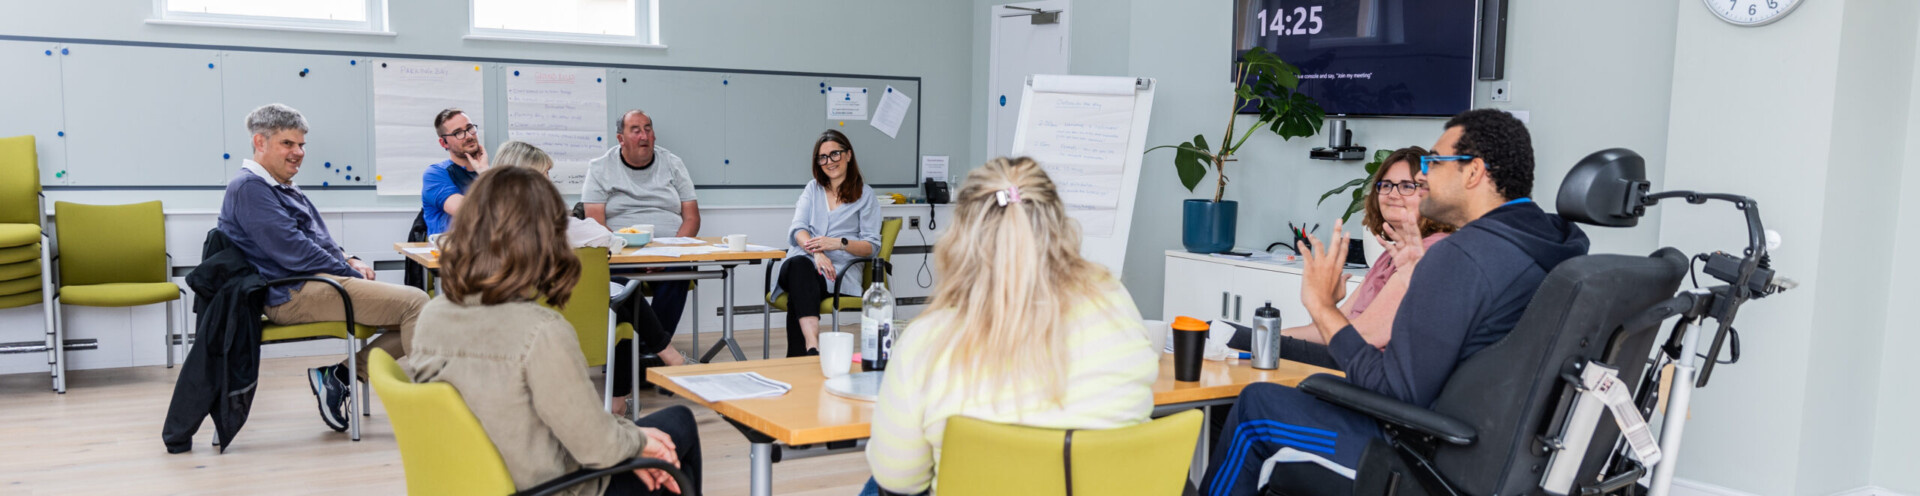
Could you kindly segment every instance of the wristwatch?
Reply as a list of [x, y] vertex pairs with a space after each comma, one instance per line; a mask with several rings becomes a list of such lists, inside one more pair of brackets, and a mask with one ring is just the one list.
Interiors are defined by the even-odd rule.
[[842, 237], [838, 239], [841, 241], [844, 249], [848, 244], [848, 242], [847, 238]]

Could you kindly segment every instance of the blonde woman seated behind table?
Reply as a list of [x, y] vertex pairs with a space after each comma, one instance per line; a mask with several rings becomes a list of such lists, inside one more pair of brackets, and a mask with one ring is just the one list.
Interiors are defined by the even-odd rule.
[[[470, 188], [470, 195], [441, 243], [443, 291], [423, 308], [414, 336], [409, 365], [414, 382], [446, 382], [455, 387], [499, 451], [517, 489], [524, 489], [583, 467], [607, 467], [641, 455], [675, 462], [696, 487], [702, 482], [698, 430], [690, 411], [682, 405], [663, 409], [632, 422], [601, 409], [600, 397], [589, 377], [574, 329], [561, 314], [534, 301], [541, 294], [556, 306], [565, 306], [579, 277], [580, 264], [565, 239], [565, 206], [547, 175], [521, 167], [495, 167], [480, 175]], [[656, 470], [640, 470], [569, 490], [568, 495], [677, 493], [698, 494], [698, 488], [677, 487], [670, 477]]]
[[879, 487], [898, 494], [929, 491], [947, 419], [955, 415], [1048, 428], [1106, 429], [1147, 422], [1152, 408], [1151, 386], [1160, 370], [1140, 316], [1125, 288], [1104, 268], [1079, 256], [1080, 234], [1068, 215], [1054, 184], [1034, 161], [1022, 158], [993, 160], [972, 172], [955, 198], [953, 227], [935, 247], [936, 286], [926, 310], [899, 336], [877, 401], [867, 457], [874, 476], [865, 494], [877, 494]]
[[[660, 361], [669, 366], [683, 365], [686, 361], [684, 356], [670, 345], [671, 337], [645, 300], [636, 295], [629, 297], [626, 304], [615, 307], [616, 320], [633, 326], [643, 354], [656, 355]], [[619, 253], [626, 245], [625, 239], [614, 235], [605, 227], [594, 221], [569, 216], [566, 234], [571, 247], [608, 247], [612, 253]], [[493, 166], [516, 166], [532, 169], [543, 175], [549, 175], [554, 164], [552, 158], [541, 149], [525, 142], [510, 141], [501, 145], [496, 151]], [[614, 414], [624, 414], [628, 406], [626, 400], [632, 388], [629, 370], [633, 366], [630, 347], [635, 345], [632, 340], [621, 340], [617, 346], [613, 374]]]
[[[1389, 155], [1371, 179], [1372, 188], [1365, 199], [1363, 224], [1388, 251], [1374, 261], [1356, 292], [1345, 300], [1341, 309], [1366, 341], [1378, 348], [1386, 347], [1401, 299], [1405, 294], [1413, 271], [1397, 269], [1411, 266], [1427, 248], [1449, 235], [1455, 227], [1420, 216], [1419, 206], [1426, 193], [1425, 184], [1414, 181], [1420, 157], [1428, 153], [1425, 149], [1416, 146], [1399, 149]], [[1337, 368], [1319, 331], [1310, 320], [1304, 325], [1283, 329], [1282, 358], [1328, 367]], [[1417, 231], [1420, 243], [1400, 243], [1400, 239], [1412, 239]]]

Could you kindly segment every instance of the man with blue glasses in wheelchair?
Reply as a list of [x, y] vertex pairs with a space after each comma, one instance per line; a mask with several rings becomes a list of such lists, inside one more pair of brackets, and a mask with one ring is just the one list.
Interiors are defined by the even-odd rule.
[[[1430, 406], [1461, 361], [1506, 336], [1517, 325], [1544, 279], [1559, 263], [1587, 253], [1590, 241], [1578, 227], [1532, 203], [1534, 160], [1529, 133], [1522, 123], [1504, 111], [1480, 108], [1450, 118], [1431, 155], [1422, 158], [1419, 178], [1430, 191], [1419, 207], [1421, 215], [1462, 228], [1423, 254], [1418, 242], [1399, 247], [1396, 262], [1415, 271], [1392, 328], [1390, 343], [1383, 349], [1367, 344], [1336, 306], [1347, 242], [1337, 229], [1330, 244], [1311, 241], [1301, 300], [1349, 383], [1413, 405]], [[1383, 436], [1377, 419], [1321, 400], [1292, 387], [1260, 383], [1247, 386], [1235, 403], [1209, 459], [1211, 464], [1200, 492], [1203, 496], [1256, 495], [1274, 478], [1276, 466], [1310, 462], [1325, 470], [1309, 471], [1328, 480], [1286, 481], [1287, 485], [1349, 487], [1367, 445]]]

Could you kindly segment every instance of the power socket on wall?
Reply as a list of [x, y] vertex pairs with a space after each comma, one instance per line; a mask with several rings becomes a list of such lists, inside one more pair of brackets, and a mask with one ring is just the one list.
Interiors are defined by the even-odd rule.
[[916, 230], [920, 229], [920, 218], [917, 216], [908, 216], [908, 228]]

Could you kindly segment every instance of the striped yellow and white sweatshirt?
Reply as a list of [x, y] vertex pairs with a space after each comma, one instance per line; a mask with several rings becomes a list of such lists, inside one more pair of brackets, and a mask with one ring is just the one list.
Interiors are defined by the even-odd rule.
[[1069, 357], [1064, 400], [1057, 407], [1046, 400], [1048, 394], [1037, 381], [1027, 381], [1005, 391], [969, 393], [953, 363], [951, 350], [930, 350], [931, 337], [955, 331], [954, 310], [941, 310], [921, 315], [900, 336], [880, 392], [866, 454], [876, 482], [892, 492], [916, 493], [927, 490], [933, 480], [947, 418], [958, 414], [994, 422], [1060, 429], [1102, 429], [1124, 427], [1148, 421], [1152, 408], [1151, 388], [1159, 370], [1158, 356], [1151, 348], [1141, 317], [1125, 287], [1110, 279], [1096, 298], [1078, 303], [1067, 314]]

